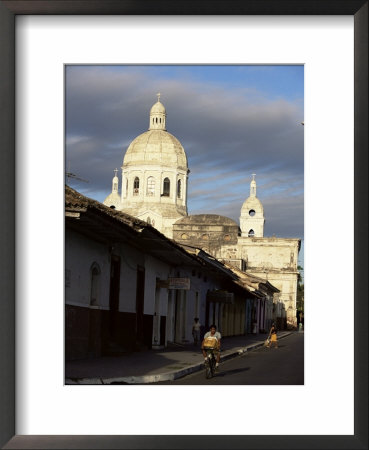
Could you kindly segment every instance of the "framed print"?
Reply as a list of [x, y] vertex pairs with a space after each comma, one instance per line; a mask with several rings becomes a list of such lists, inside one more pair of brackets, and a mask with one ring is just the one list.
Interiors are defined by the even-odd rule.
[[[6, 448], [340, 448], [368, 449], [367, 430], [367, 341], [367, 206], [368, 202], [367, 119], [368, 4], [364, 1], [323, 1], [312, 4], [308, 1], [210, 2], [178, 4], [162, 1], [149, 5], [144, 2], [131, 3], [123, 1], [4, 1], [0, 3], [1, 56], [1, 180], [2, 184], [1, 245], [1, 325], [0, 444]], [[306, 244], [307, 308], [306, 344], [307, 368], [304, 386], [275, 387], [245, 386], [226, 386], [217, 391], [214, 387], [134, 386], [64, 386], [63, 371], [63, 260], [64, 212], [60, 205], [64, 184], [64, 67], [68, 64], [119, 64], [240, 64], [304, 64], [306, 78], [304, 123], [306, 170]], [[220, 412], [221, 426], [209, 433], [208, 401]], [[199, 400], [199, 418], [191, 422], [191, 405]], [[277, 421], [267, 424], [268, 407], [276, 408]], [[340, 337], [332, 346], [332, 335]]]

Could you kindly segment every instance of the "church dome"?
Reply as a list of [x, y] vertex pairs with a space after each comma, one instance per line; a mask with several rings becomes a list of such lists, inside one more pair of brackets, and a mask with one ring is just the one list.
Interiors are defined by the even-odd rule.
[[150, 111], [150, 114], [155, 114], [159, 113], [164, 114], [166, 113], [166, 110], [163, 104], [159, 101], [157, 101], [152, 107]]
[[149, 130], [141, 134], [132, 141], [125, 154], [123, 162], [123, 168], [158, 166], [169, 169], [180, 169], [187, 172], [187, 158], [184, 150], [178, 139], [166, 130], [166, 110], [164, 106], [160, 101], [160, 92], [157, 101], [152, 107], [150, 111], [150, 115]]
[[124, 157], [123, 163], [123, 167], [146, 165], [158, 165], [176, 169], [180, 168], [187, 171], [187, 158], [184, 150], [181, 144], [177, 138], [165, 130], [153, 129], [143, 133], [134, 139], [129, 146]]

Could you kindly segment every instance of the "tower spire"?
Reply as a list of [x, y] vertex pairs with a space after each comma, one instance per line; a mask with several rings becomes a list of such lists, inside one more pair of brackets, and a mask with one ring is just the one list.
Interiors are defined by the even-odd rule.
[[250, 185], [250, 197], [256, 197], [256, 183], [255, 178], [256, 174], [253, 173], [252, 176], [253, 177], [251, 182]]
[[247, 237], [252, 238], [263, 237], [264, 233], [264, 223], [265, 223], [263, 207], [261, 202], [256, 196], [256, 182], [255, 178], [256, 174], [254, 172], [252, 175], [252, 179], [250, 183], [250, 196], [246, 199], [241, 208], [240, 223], [241, 233], [242, 237]]
[[115, 174], [112, 181], [112, 193], [118, 193], [118, 188], [119, 180], [117, 176], [118, 168], [114, 169], [114, 174]]

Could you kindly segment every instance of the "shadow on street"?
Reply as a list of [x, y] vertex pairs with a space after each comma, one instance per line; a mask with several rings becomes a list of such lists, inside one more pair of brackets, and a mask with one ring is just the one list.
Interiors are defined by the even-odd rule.
[[245, 367], [247, 368], [240, 368], [226, 371], [222, 371], [218, 373], [217, 373], [215, 377], [223, 377], [229, 375], [231, 375], [239, 373], [250, 370], [250, 367]]

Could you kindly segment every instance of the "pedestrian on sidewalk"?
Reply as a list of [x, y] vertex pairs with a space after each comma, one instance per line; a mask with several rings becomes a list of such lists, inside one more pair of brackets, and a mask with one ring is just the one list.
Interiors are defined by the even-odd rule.
[[199, 341], [200, 341], [200, 333], [201, 325], [199, 321], [199, 318], [195, 317], [194, 320], [192, 328], [192, 334], [194, 341], [194, 345], [197, 346]]
[[271, 347], [274, 342], [275, 348], [278, 348], [277, 335], [277, 329], [274, 323], [273, 322], [269, 333], [269, 343], [267, 346], [268, 348], [272, 348]]

